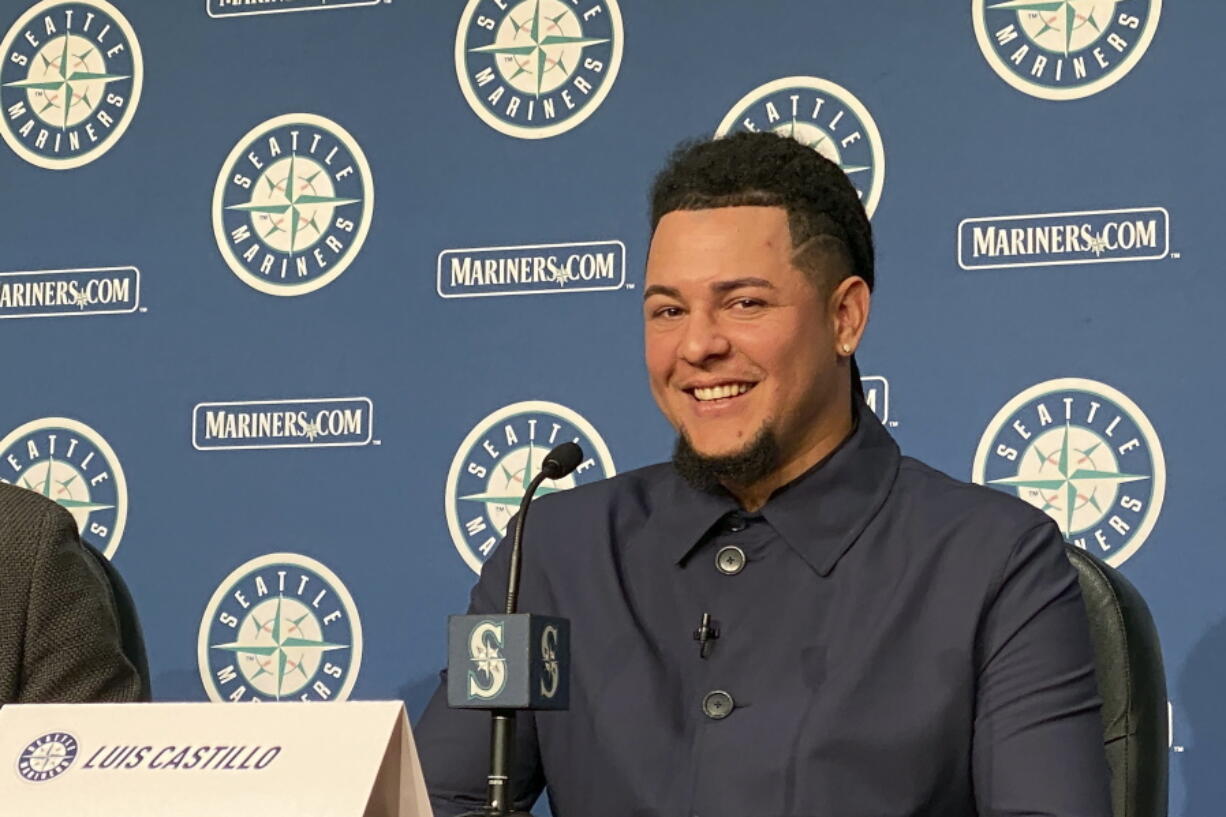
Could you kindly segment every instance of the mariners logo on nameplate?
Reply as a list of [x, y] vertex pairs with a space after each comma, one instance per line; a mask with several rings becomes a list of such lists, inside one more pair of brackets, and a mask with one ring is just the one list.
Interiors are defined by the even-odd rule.
[[460, 18], [455, 44], [455, 67], [461, 90], [472, 109], [486, 124], [504, 134], [521, 139], [541, 139], [565, 133], [583, 122], [600, 106], [614, 84], [621, 61], [624, 41], [622, 21], [617, 0], [593, 0], [583, 8], [562, 0], [469, 0]]
[[972, 481], [1013, 493], [1049, 514], [1059, 525], [1066, 540], [1101, 557], [1114, 566], [1122, 564], [1141, 547], [1157, 522], [1165, 492], [1165, 462], [1159, 439], [1150, 421], [1137, 405], [1124, 394], [1105, 384], [1081, 378], [1061, 378], [1033, 385], [1010, 400], [987, 425], [974, 458]]
[[107, 0], [43, 0], [30, 7], [8, 28], [0, 45], [0, 135], [16, 154], [37, 167], [56, 170], [76, 168], [94, 161], [111, 149], [129, 126], [138, 104], [143, 80], [143, 63], [139, 44], [128, 20]]
[[359, 144], [343, 127], [319, 115], [301, 113], [275, 117], [254, 127], [235, 145], [222, 165], [214, 190], [212, 216], [215, 240], [229, 268], [241, 281], [262, 292], [280, 296], [303, 295], [330, 284], [353, 263], [367, 236], [373, 212], [374, 194], [370, 168]]
[[128, 508], [127, 488], [123, 470], [113, 449], [99, 433], [80, 421], [62, 417], [48, 417], [27, 422], [9, 433], [0, 442], [0, 480], [40, 493], [64, 507], [73, 517], [83, 538], [103, 552], [108, 559], [113, 557], [122, 539]]
[[614, 476], [615, 467], [608, 447], [591, 423], [576, 412], [560, 404], [543, 401], [525, 401], [506, 406], [491, 413], [474, 427], [459, 446], [448, 473], [445, 492], [445, 511], [449, 530], [459, 554], [473, 571], [479, 573], [485, 561], [506, 532], [509, 521], [517, 511], [528, 484], [536, 475], [546, 454], [554, 447], [568, 440], [576, 442], [583, 450], [585, 459], [570, 475], [558, 480], [544, 480], [536, 495], [541, 496]]
[[231, 572], [213, 594], [203, 615], [198, 638], [198, 661], [201, 681], [211, 701], [345, 700], [350, 695], [361, 665], [362, 633], [357, 607], [345, 585], [328, 567], [313, 558], [293, 553], [272, 553], [252, 559]]
[[989, 65], [1008, 85], [1031, 96], [1051, 100], [1073, 100], [1090, 96], [1111, 86], [1124, 77], [1141, 59], [1155, 36], [1163, 0], [972, 0], [972, 16], [976, 39]]
[[715, 136], [720, 137], [739, 131], [759, 132], [768, 131], [792, 138], [810, 147], [839, 166], [851, 180], [869, 216], [873, 215], [881, 197], [885, 174], [885, 154], [880, 132], [868, 109], [850, 92], [836, 83], [817, 77], [793, 76], [778, 79], [755, 88], [735, 103], [718, 126]]
[[45, 782], [61, 775], [71, 767], [77, 756], [79, 749], [79, 743], [73, 735], [63, 732], [52, 732], [40, 736], [28, 744], [22, 751], [17, 762], [17, 772], [25, 780], [32, 782]]

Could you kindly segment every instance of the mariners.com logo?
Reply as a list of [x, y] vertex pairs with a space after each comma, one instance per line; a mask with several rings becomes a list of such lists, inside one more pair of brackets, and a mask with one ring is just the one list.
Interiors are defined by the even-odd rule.
[[963, 219], [958, 228], [958, 263], [965, 270], [1165, 259], [1169, 252], [1170, 216], [1166, 209], [1160, 207], [973, 218]]
[[204, 0], [209, 17], [217, 18], [302, 11], [321, 10], [382, 4], [388, 0]]
[[136, 267], [94, 268], [0, 272], [0, 318], [48, 317], [132, 313], [140, 308], [140, 273]]
[[307, 399], [199, 403], [194, 407], [192, 423], [193, 445], [197, 450], [228, 450], [358, 446], [371, 444], [373, 436], [373, 401], [367, 397], [344, 397]]
[[621, 289], [626, 283], [625, 246], [620, 240], [563, 244], [550, 244], [444, 250], [438, 255], [437, 276], [437, 293], [444, 298], [452, 298], [610, 290]]

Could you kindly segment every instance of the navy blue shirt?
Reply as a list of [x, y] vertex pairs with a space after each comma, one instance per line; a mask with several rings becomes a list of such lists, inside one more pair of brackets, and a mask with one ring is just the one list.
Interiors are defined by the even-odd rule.
[[[831, 456], [771, 497], [758, 513], [744, 513], [732, 497], [695, 491], [666, 463], [542, 498], [535, 504], [526, 537], [520, 610], [569, 617], [572, 631], [572, 686], [569, 712], [520, 713], [514, 785], [517, 807], [527, 809], [545, 785], [556, 817], [965, 817], [995, 815], [1112, 817], [1091, 641], [1079, 588], [1057, 527], [1045, 514], [1014, 497], [952, 479], [899, 453], [896, 443], [861, 403], [855, 431]], [[446, 708], [445, 684], [438, 689], [415, 733], [436, 816], [453, 815], [484, 802], [489, 715]], [[498, 548], [473, 591], [470, 612], [501, 611], [510, 547]], [[705, 659], [692, 635], [707, 612], [718, 630]]]

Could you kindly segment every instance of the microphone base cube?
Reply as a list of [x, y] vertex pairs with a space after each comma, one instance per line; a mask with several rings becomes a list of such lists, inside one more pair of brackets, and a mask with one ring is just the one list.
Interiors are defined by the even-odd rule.
[[522, 613], [450, 616], [448, 623], [448, 705], [453, 708], [492, 710], [566, 710], [569, 705], [569, 620], [562, 618]]

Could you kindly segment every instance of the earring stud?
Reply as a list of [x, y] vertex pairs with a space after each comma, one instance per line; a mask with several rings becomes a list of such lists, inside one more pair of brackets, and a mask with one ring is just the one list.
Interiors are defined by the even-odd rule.
[[848, 344], [844, 343], [842, 346], [842, 350], [845, 355], [850, 355], [852, 352], [852, 347]]

